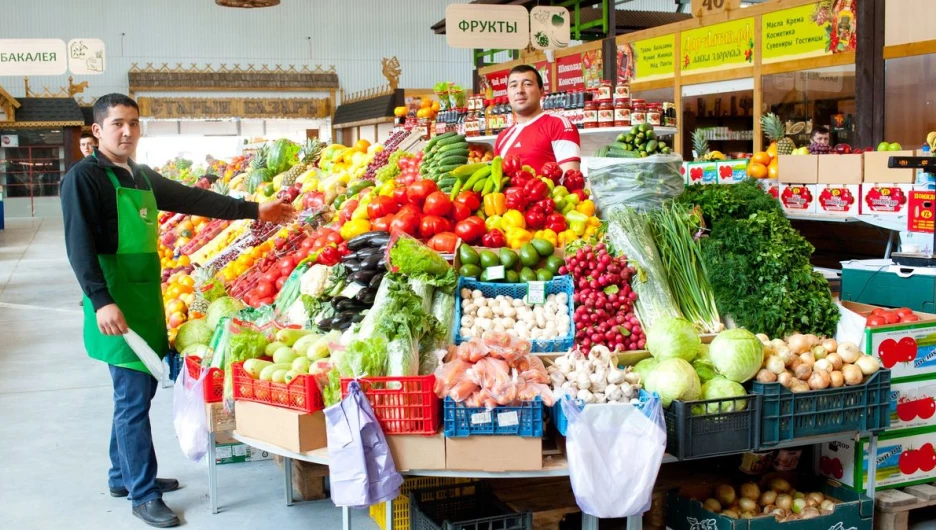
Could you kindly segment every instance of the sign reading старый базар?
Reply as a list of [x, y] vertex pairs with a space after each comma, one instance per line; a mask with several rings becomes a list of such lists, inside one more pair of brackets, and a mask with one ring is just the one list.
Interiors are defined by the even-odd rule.
[[0, 76], [57, 75], [66, 73], [68, 66], [68, 59], [65, 41], [58, 39], [0, 39]]

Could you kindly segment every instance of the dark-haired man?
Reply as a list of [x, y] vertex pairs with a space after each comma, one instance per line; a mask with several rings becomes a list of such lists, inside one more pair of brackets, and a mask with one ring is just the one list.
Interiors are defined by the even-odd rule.
[[80, 151], [84, 157], [92, 156], [96, 143], [94, 136], [88, 133], [82, 133], [80, 139], [79, 145]]
[[160, 261], [157, 251], [158, 209], [224, 219], [252, 218], [272, 222], [288, 222], [296, 215], [291, 206], [275, 200], [261, 205], [245, 202], [167, 180], [147, 166], [135, 164], [130, 158], [141, 136], [138, 104], [122, 94], [108, 94], [95, 101], [92, 131], [101, 144], [94, 152], [71, 168], [63, 180], [61, 194], [68, 257], [84, 294], [84, 343], [89, 356], [108, 363], [113, 384], [114, 414], [110, 443], [109, 491], [113, 497], [131, 497], [133, 514], [154, 527], [178, 526], [179, 518], [162, 502], [162, 493], [179, 488], [176, 479], [156, 479], [156, 462], [148, 410], [158, 384], [122, 337], [131, 329], [137, 333], [161, 356], [168, 351], [160, 282]]
[[515, 124], [501, 132], [495, 141], [495, 153], [502, 156], [518, 155], [524, 163], [539, 171], [546, 162], [556, 162], [564, 170], [580, 168], [580, 137], [577, 129], [566, 118], [544, 113], [541, 104], [543, 85], [542, 78], [536, 69], [528, 65], [518, 65], [510, 71], [508, 79], [508, 99], [516, 118]]
[[813, 128], [811, 132], [810, 140], [812, 144], [815, 144], [829, 146], [831, 141], [830, 136], [830, 129], [824, 126], [819, 126]]

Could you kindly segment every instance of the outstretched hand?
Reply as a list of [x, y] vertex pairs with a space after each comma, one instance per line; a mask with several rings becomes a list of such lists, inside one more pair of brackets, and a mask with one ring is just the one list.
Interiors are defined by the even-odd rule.
[[266, 202], [259, 205], [258, 218], [260, 221], [276, 223], [282, 225], [287, 224], [296, 218], [297, 213], [290, 203], [286, 203], [281, 199], [277, 199], [272, 201]]

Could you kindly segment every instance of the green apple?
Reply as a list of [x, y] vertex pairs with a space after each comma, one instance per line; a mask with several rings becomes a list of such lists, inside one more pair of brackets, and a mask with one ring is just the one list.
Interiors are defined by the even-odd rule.
[[902, 148], [900, 144], [898, 143], [890, 143], [887, 150], [890, 151], [900, 151]]
[[891, 145], [887, 142], [882, 142], [877, 146], [877, 151], [888, 151]]

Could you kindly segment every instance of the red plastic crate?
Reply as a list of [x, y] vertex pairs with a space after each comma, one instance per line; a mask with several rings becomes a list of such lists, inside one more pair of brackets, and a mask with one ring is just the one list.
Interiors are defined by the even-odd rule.
[[[209, 367], [204, 382], [204, 398], [206, 403], [212, 403], [221, 402], [223, 397], [223, 389], [224, 371], [218, 368]], [[202, 359], [198, 356], [190, 355], [185, 357], [185, 365], [190, 378], [196, 379], [200, 376]]]
[[[441, 399], [434, 393], [435, 375], [403, 377], [365, 377], [357, 380], [365, 394], [385, 434], [416, 434], [433, 435], [437, 433], [441, 422]], [[342, 398], [347, 395], [348, 385], [355, 379], [341, 378]]]
[[279, 383], [257, 380], [250, 377], [243, 368], [243, 362], [232, 363], [233, 389], [234, 399], [257, 402], [307, 413], [313, 413], [324, 409], [324, 401], [315, 376], [305, 374], [299, 375], [289, 383]]

